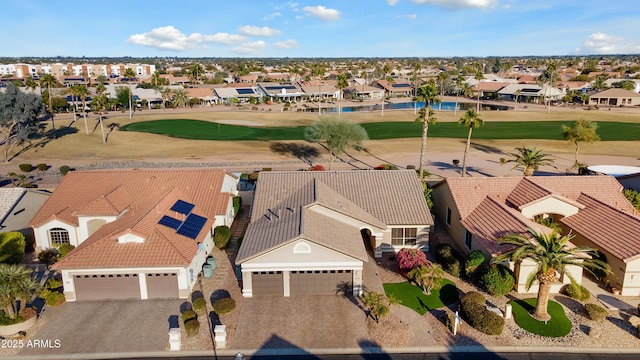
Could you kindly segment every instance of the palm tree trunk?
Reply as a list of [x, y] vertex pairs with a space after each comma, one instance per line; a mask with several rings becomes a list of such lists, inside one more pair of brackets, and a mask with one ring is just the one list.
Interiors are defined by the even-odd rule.
[[101, 132], [102, 136], [103, 144], [106, 144], [106, 140], [104, 130], [103, 123], [102, 114], [100, 114], [99, 119], [100, 124], [101, 128]]
[[338, 111], [339, 110], [338, 114], [339, 116], [341, 115], [342, 105], [342, 95], [343, 97], [342, 89], [340, 89], [340, 92], [339, 97], [340, 95], [339, 103], [339, 107]]
[[534, 314], [533, 314], [535, 318], [541, 321], [547, 321], [551, 318], [547, 310], [551, 284], [547, 282], [540, 282], [539, 285], [537, 302]]
[[477, 110], [476, 110], [479, 114], [480, 110], [480, 91], [478, 91], [477, 100]]
[[579, 163], [578, 155], [579, 153], [579, 143], [577, 140], [575, 143], [575, 165], [576, 167]]
[[[429, 124], [428, 120], [427, 115], [425, 115], [423, 119], [423, 125], [421, 143], [421, 149], [419, 165], [419, 176], [420, 180], [424, 179], [423, 172], [424, 174], [423, 167], [424, 159], [426, 151], [427, 137], [428, 130]], [[428, 113], [429, 109], [427, 105], [425, 105], [425, 114], [429, 114]]]
[[473, 127], [474, 126], [470, 126], [468, 136], [464, 153], [463, 157], [462, 172], [462, 177], [465, 177], [466, 173], [466, 162], [468, 151], [470, 147], [470, 141], [472, 133]]

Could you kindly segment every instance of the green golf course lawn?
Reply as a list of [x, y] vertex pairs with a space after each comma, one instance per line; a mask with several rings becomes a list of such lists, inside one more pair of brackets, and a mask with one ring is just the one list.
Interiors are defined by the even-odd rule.
[[[304, 126], [286, 127], [256, 127], [229, 125], [197, 120], [185, 119], [171, 119], [169, 120], [156, 120], [133, 123], [122, 127], [122, 131], [133, 131], [167, 135], [172, 137], [189, 139], [210, 140], [304, 140]], [[533, 139], [562, 140], [561, 126], [573, 124], [569, 121], [533, 121], [531, 122], [490, 122], [481, 127], [473, 129], [473, 139]], [[366, 129], [370, 139], [377, 140], [399, 138], [416, 138], [421, 136], [421, 123], [409, 122], [377, 122], [360, 124]], [[624, 122], [598, 122], [598, 133], [603, 141], [631, 141], [640, 140], [640, 124]], [[452, 122], [434, 124], [429, 127], [428, 137], [455, 138], [466, 138], [469, 129]]]

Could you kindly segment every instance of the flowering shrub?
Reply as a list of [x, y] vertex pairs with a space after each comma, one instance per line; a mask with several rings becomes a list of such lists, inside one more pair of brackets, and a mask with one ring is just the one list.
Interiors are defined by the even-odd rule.
[[422, 265], [427, 266], [430, 264], [426, 257], [425, 253], [418, 249], [402, 249], [397, 253], [397, 258], [400, 270], [402, 274], [406, 276], [406, 274], [414, 268]]
[[325, 169], [322, 165], [318, 164], [313, 166], [308, 169], [310, 171], [325, 171]]

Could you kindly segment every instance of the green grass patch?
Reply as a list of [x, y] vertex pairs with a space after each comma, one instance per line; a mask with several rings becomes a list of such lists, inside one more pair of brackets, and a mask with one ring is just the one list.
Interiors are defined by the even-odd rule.
[[[178, 138], [206, 140], [304, 140], [304, 126], [286, 127], [253, 127], [222, 124], [198, 120], [180, 119], [170, 119], [139, 122], [123, 126], [120, 130], [143, 132], [166, 135]], [[571, 125], [571, 121], [546, 121], [510, 122], [488, 122], [483, 126], [473, 130], [473, 139], [534, 139], [563, 140], [561, 129], [562, 124]], [[421, 136], [421, 124], [414, 122], [377, 122], [360, 124], [368, 131], [370, 139], [377, 140], [400, 138], [417, 138]], [[631, 141], [640, 140], [640, 124], [624, 122], [598, 122], [598, 133], [603, 141]], [[446, 122], [430, 126], [428, 137], [455, 138], [466, 139], [469, 129], [452, 122]]]
[[572, 325], [570, 321], [567, 317], [561, 305], [556, 302], [550, 300], [548, 304], [548, 312], [552, 318], [546, 322], [535, 320], [530, 313], [534, 310], [537, 302], [537, 298], [530, 298], [522, 300], [514, 300], [509, 302], [512, 306], [513, 314], [515, 321], [522, 329], [535, 334], [547, 337], [561, 337], [565, 336], [571, 331]]
[[430, 295], [425, 295], [420, 287], [414, 285], [409, 282], [397, 283], [387, 283], [383, 284], [384, 289], [387, 296], [393, 295], [403, 305], [412, 309], [423, 316], [427, 311], [431, 311], [453, 303], [458, 300], [458, 292], [455, 285], [452, 281], [444, 279], [441, 290], [432, 290]]

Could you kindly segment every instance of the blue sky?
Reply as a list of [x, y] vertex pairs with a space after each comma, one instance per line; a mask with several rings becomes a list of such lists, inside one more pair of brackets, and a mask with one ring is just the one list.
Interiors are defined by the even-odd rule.
[[0, 34], [2, 45], [0, 56], [109, 56], [158, 57], [170, 56], [193, 57], [418, 57], [495, 56], [625, 54], [640, 54], [640, 7], [637, 0], [361, 0], [266, 1], [242, 0], [237, 1], [199, 0], [169, 2], [140, 0], [132, 1], [2, 0], [3, 19]]

